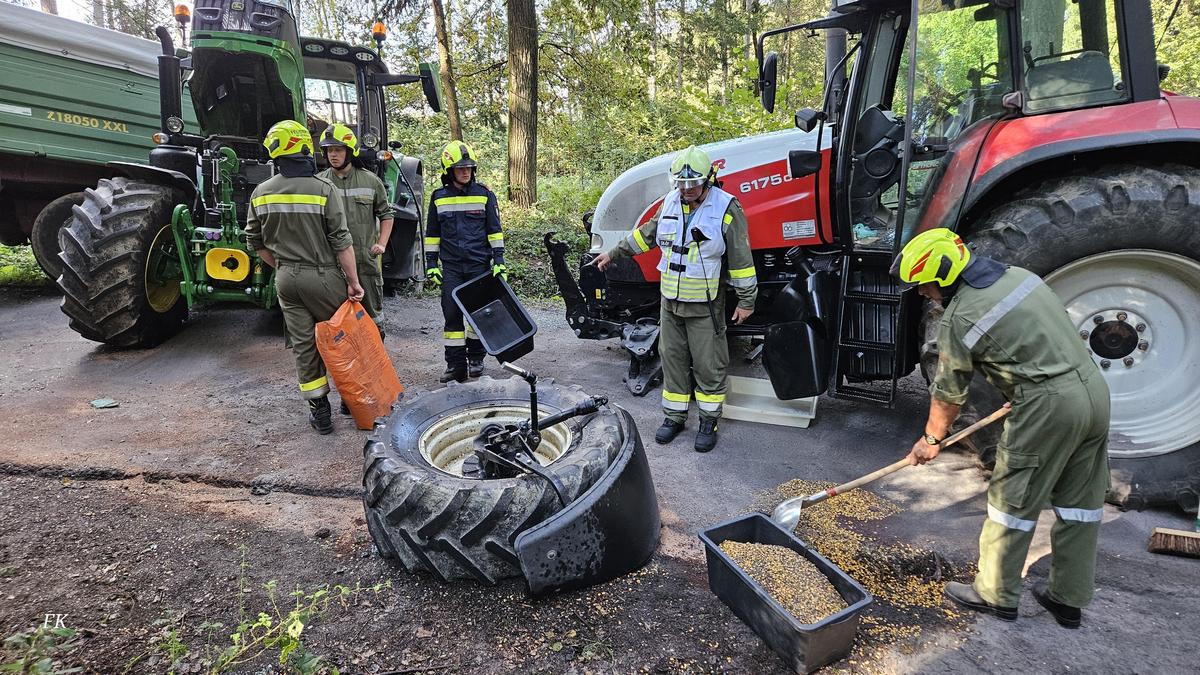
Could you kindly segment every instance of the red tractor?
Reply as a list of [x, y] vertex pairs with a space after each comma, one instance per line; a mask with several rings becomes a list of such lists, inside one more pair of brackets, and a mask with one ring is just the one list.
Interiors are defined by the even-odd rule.
[[[764, 40], [795, 30], [824, 30], [829, 40], [825, 105], [796, 113], [797, 130], [705, 146], [748, 213], [760, 287], [757, 323], [728, 331], [763, 341], [763, 363], [779, 398], [830, 395], [891, 405], [899, 377], [936, 364], [936, 308], [924, 305], [914, 293], [901, 293], [886, 272], [894, 254], [915, 233], [935, 226], [955, 229], [976, 252], [1036, 271], [1061, 297], [1112, 390], [1113, 404], [1110, 450], [1114, 503], [1135, 508], [1163, 502], [1195, 509], [1200, 491], [1200, 100], [1165, 93], [1160, 86], [1169, 69], [1157, 61], [1149, 0], [836, 0], [829, 16], [765, 33], [758, 40], [762, 104], [773, 109], [778, 54], [763, 54]], [[565, 248], [547, 237], [571, 325], [581, 338], [621, 337], [632, 355], [628, 382], [636, 394], [654, 384], [657, 296], [652, 252], [601, 273], [583, 266], [577, 286], [564, 259]], [[593, 244], [582, 265], [652, 214], [667, 185], [664, 157], [630, 170], [609, 188], [587, 225]], [[980, 409], [990, 408], [998, 394], [978, 377], [971, 399]]]

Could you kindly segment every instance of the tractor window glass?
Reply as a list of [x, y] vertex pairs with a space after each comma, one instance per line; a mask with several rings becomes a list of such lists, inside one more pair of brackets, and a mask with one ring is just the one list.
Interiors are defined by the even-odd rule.
[[1020, 43], [1022, 47], [1021, 61], [1024, 75], [1025, 111], [1034, 113], [1052, 110], [1074, 109], [1122, 101], [1128, 97], [1122, 78], [1122, 70], [1113, 0], [1028, 0], [1020, 4]]
[[315, 137], [329, 124], [343, 124], [354, 128], [358, 121], [359, 105], [355, 84], [323, 79], [307, 78], [305, 82], [306, 90], [306, 110], [308, 118], [308, 127]]

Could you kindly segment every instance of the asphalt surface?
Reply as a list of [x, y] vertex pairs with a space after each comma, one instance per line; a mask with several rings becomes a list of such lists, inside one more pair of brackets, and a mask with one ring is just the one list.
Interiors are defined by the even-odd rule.
[[[265, 486], [302, 495], [343, 498], [359, 493], [363, 434], [342, 417], [334, 436], [318, 437], [308, 428], [304, 405], [296, 396], [291, 354], [283, 349], [282, 321], [273, 313], [228, 306], [195, 313], [185, 331], [154, 350], [118, 351], [87, 341], [70, 330], [53, 294], [6, 289], [0, 293], [0, 432], [7, 441], [0, 476], [26, 473], [98, 478], [133, 476], [182, 478], [218, 486]], [[670, 446], [656, 446], [651, 438], [661, 419], [656, 391], [643, 399], [631, 396], [621, 382], [627, 363], [615, 342], [578, 341], [567, 328], [554, 303], [530, 303], [539, 328], [536, 351], [520, 363], [545, 378], [580, 385], [589, 393], [606, 395], [633, 414], [646, 443], [664, 520], [667, 553], [703, 568], [702, 555], [693, 535], [699, 530], [749, 511], [756, 495], [794, 477], [843, 482], [900, 458], [922, 430], [927, 395], [919, 375], [903, 380], [893, 410], [822, 397], [814, 422], [807, 430], [723, 420], [717, 450], [704, 456], [691, 450], [695, 411], [686, 431]], [[1153, 526], [1188, 528], [1191, 522], [1175, 511], [1123, 512], [1107, 506], [1101, 538], [1098, 592], [1081, 631], [1061, 630], [1026, 593], [1017, 625], [981, 618], [964, 634], [946, 634], [935, 646], [914, 654], [897, 654], [889, 669], [901, 672], [1196, 672], [1194, 637], [1200, 633], [1200, 561], [1146, 554], [1146, 540]], [[904, 509], [881, 525], [889, 537], [928, 547], [954, 560], [972, 560], [986, 507], [984, 478], [970, 457], [950, 453], [928, 466], [904, 469], [872, 488]], [[402, 382], [410, 388], [435, 388], [441, 369], [441, 315], [434, 299], [387, 298], [386, 342]], [[1044, 514], [1029, 560], [1031, 580], [1047, 575], [1051, 516]], [[101, 398], [116, 399], [120, 407], [97, 411], [88, 402]], [[739, 362], [735, 370], [753, 376], [756, 368]], [[488, 374], [506, 376], [492, 361]], [[8, 527], [36, 527], [32, 520]]]

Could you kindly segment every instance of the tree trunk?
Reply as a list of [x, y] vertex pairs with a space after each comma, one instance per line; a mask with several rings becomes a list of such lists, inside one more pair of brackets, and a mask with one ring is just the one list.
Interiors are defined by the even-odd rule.
[[676, 85], [677, 91], [682, 92], [684, 80], [684, 55], [686, 51], [687, 41], [687, 32], [685, 26], [687, 20], [685, 0], [679, 0], [678, 5], [679, 21], [678, 44], [676, 49], [677, 69]]
[[508, 177], [508, 195], [510, 200], [519, 205], [529, 206], [537, 202], [536, 177], [537, 121], [537, 55], [538, 39], [537, 20], [534, 0], [508, 0], [509, 102]]
[[55, 0], [41, 0], [41, 8], [43, 12], [58, 15], [57, 1]]
[[92, 21], [94, 25], [101, 27], [109, 27], [106, 18], [105, 8], [103, 0], [93, 0], [92, 4], [93, 12], [93, 16]]
[[657, 0], [648, 0], [649, 46], [649, 60], [647, 80], [647, 90], [648, 100], [652, 103], [656, 101], [656, 76], [658, 69], [658, 48]]
[[449, 33], [442, 0], [431, 0], [435, 23], [435, 29], [439, 63], [440, 78], [444, 86], [445, 100], [450, 131], [452, 140], [463, 140], [455, 80], [453, 69]]

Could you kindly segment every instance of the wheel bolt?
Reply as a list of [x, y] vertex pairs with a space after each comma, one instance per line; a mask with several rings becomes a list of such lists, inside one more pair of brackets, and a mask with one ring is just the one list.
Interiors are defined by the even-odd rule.
[[1103, 316], [1099, 315], [1094, 315], [1093, 320], [1094, 324], [1098, 325], [1104, 322]]
[[1138, 349], [1142, 351], [1146, 351], [1149, 347], [1149, 343], [1145, 340], [1141, 340], [1138, 344]]
[[1125, 357], [1123, 360], [1124, 365], [1127, 367], [1131, 367], [1134, 363], [1134, 361], [1132, 357]]
[[1110, 368], [1111, 367], [1111, 363], [1108, 359], [1103, 359], [1100, 363], [1101, 368], [1106, 369]]
[[1137, 332], [1144, 332], [1147, 326], [1143, 323], [1138, 323], [1135, 328]]
[[1122, 311], [1117, 313], [1116, 317], [1118, 321], [1123, 322], [1127, 319], [1128, 316], [1127, 313]]
[[1081, 330], [1079, 333], [1081, 339], [1087, 340], [1090, 336], [1090, 332], [1086, 330]]

